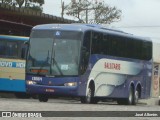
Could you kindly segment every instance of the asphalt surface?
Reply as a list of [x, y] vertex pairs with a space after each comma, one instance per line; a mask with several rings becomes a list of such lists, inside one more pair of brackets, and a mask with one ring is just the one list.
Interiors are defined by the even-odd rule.
[[[97, 104], [81, 104], [79, 100], [78, 99], [70, 98], [59, 98], [51, 99], [50, 98], [48, 102], [40, 102], [36, 99], [31, 99], [33, 98], [27, 99], [18, 99], [13, 96], [11, 97], [5, 98], [7, 97], [1, 97], [0, 100], [0, 106], [1, 116], [2, 116], [2, 112], [11, 112], [12, 114], [12, 118], [6, 117], [0, 117], [0, 120], [10, 120], [8, 119], [15, 120], [19, 120], [23, 119], [28, 120], [26, 119], [33, 120], [31, 119], [44, 120], [83, 120], [81, 119], [88, 120], [109, 120], [107, 119], [116, 120], [159, 120], [160, 118], [160, 106], [154, 105], [148, 105], [145, 103], [139, 103], [139, 104], [135, 106], [119, 105], [118, 106], [116, 102], [100, 102]], [[36, 114], [34, 117], [33, 112], [35, 114], [37, 113], [37, 117]], [[15, 114], [13, 115], [13, 113], [17, 113], [16, 112], [20, 114]], [[148, 116], [144, 116], [144, 113], [145, 114], [147, 115], [148, 113]], [[136, 115], [139, 115], [139, 116], [140, 117], [136, 117]], [[132, 112], [126, 112], [128, 111], [134, 111]], [[125, 116], [126, 117], [121, 117], [121, 116]], [[41, 117], [42, 115], [42, 118], [38, 118]]]

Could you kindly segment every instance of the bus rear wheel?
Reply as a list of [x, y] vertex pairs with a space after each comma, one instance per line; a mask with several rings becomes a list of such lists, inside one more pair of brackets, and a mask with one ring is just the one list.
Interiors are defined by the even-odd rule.
[[117, 103], [121, 105], [136, 105], [138, 102], [139, 97], [139, 93], [137, 89], [134, 93], [134, 89], [132, 85], [130, 88], [130, 89], [128, 98], [122, 99], [117, 100]]
[[48, 96], [46, 95], [40, 95], [42, 94], [38, 95], [38, 98], [40, 102], [47, 102], [48, 100]]
[[135, 92], [133, 86], [131, 86], [130, 89], [129, 96], [125, 101], [126, 104], [129, 105], [136, 105], [138, 102], [139, 94], [138, 90], [135, 90]]
[[134, 105], [136, 105], [138, 102], [139, 96], [139, 92], [140, 91], [136, 90], [134, 95], [133, 104]]

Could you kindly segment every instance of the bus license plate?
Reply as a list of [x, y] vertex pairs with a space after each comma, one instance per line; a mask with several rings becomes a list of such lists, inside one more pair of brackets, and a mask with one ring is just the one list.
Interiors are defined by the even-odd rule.
[[54, 92], [54, 89], [46, 89], [46, 92]]

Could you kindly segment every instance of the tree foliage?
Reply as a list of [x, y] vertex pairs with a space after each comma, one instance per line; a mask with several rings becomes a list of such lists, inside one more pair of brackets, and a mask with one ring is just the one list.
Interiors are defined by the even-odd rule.
[[116, 21], [119, 21], [121, 16], [121, 10], [119, 10], [115, 7], [112, 7], [108, 5], [103, 1], [98, 0], [100, 1], [95, 0], [93, 3], [93, 0], [71, 0], [71, 2], [67, 5], [64, 8], [65, 13], [68, 15], [73, 16], [79, 19], [79, 21], [83, 22], [84, 23], [97, 23], [97, 24], [101, 23], [105, 24], [109, 24]]
[[0, 3], [10, 5], [8, 6], [13, 6], [21, 8], [23, 8], [35, 11], [42, 12], [43, 10], [42, 5], [44, 4], [44, 0], [0, 0]]

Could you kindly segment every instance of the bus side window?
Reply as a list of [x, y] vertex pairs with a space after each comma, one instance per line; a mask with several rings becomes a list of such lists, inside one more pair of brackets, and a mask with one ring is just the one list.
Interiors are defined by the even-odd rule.
[[106, 34], [103, 35], [102, 45], [101, 50], [102, 48], [103, 52], [102, 54], [106, 55], [109, 54], [110, 49], [109, 48], [110, 45], [109, 44], [108, 35]]
[[17, 42], [7, 42], [7, 57], [12, 57], [10, 58], [14, 57], [14, 58], [18, 57], [18, 47]]
[[104, 50], [102, 49], [103, 41], [103, 34], [98, 32], [93, 32], [92, 37], [92, 45], [91, 49], [92, 47], [92, 52], [90, 53], [95, 54], [104, 54]]
[[152, 43], [148, 41], [144, 41], [146, 42], [143, 42], [142, 49], [142, 59], [145, 60], [150, 60], [152, 57]]
[[118, 56], [118, 44], [117, 37], [112, 35], [109, 35], [105, 38], [107, 38], [106, 46], [107, 52], [106, 50], [107, 54], [107, 55], [116, 56]]
[[6, 45], [5, 41], [1, 40], [0, 41], [0, 56], [5, 56], [6, 54]]
[[82, 55], [81, 60], [82, 64], [81, 69], [81, 74], [83, 74], [86, 70], [88, 66], [89, 59], [90, 55], [90, 48], [91, 42], [90, 44], [91, 40], [91, 32], [89, 31], [85, 33], [84, 38], [82, 49], [82, 53], [81, 57]]

